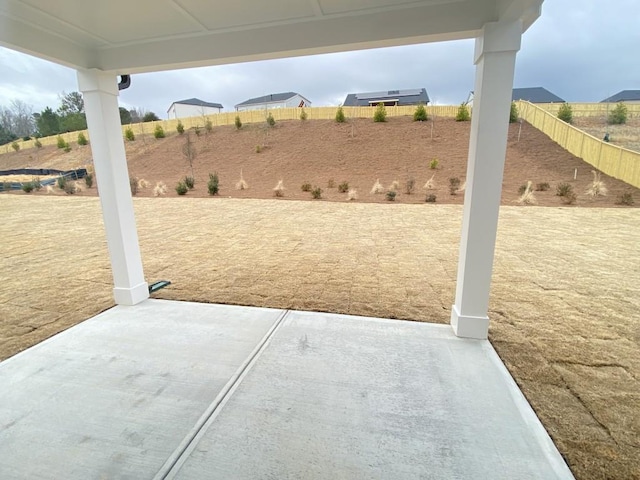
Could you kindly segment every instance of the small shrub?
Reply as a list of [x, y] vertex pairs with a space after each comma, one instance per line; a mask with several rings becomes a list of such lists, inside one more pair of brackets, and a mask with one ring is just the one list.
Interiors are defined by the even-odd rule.
[[57, 148], [61, 149], [65, 149], [68, 146], [67, 143], [62, 136], [58, 135], [57, 140]]
[[577, 199], [577, 194], [576, 196], [575, 192], [572, 191], [566, 195], [562, 196], [561, 199], [564, 203], [570, 205], [575, 203]]
[[518, 194], [520, 195], [524, 194], [527, 189], [527, 184], [522, 184], [518, 189]]
[[616, 203], [616, 204], [621, 205], [625, 205], [630, 206], [634, 204], [633, 195], [629, 192], [625, 192], [618, 196]]
[[59, 189], [64, 190], [67, 183], [67, 178], [63, 176], [59, 176], [57, 179], [57, 185]]
[[607, 192], [607, 189], [604, 183], [600, 177], [600, 172], [593, 170], [592, 171], [594, 178], [587, 191], [586, 190], [587, 195], [594, 197], [599, 196], [606, 196]]
[[39, 177], [33, 177], [31, 182], [35, 190], [40, 191], [42, 187], [42, 185]]
[[626, 106], [623, 102], [619, 102], [614, 109], [609, 115], [608, 122], [610, 124], [616, 124], [618, 125], [626, 123], [628, 115], [628, 110]]
[[176, 185], [175, 189], [178, 195], [184, 195], [188, 192], [188, 188], [184, 181], [181, 181]]
[[523, 192], [517, 201], [519, 204], [530, 205], [537, 203], [532, 189], [532, 182], [528, 181]]
[[343, 123], [347, 120], [346, 119], [342, 106], [339, 106], [336, 112], [335, 119], [336, 122], [339, 123]]
[[15, 141], [11, 143], [11, 146], [16, 152], [20, 150], [20, 145]]
[[33, 183], [31, 182], [27, 182], [22, 184], [22, 190], [26, 193], [30, 193], [33, 191], [34, 187]]
[[195, 180], [194, 177], [190, 176], [185, 176], [184, 181], [185, 185], [187, 186], [189, 190], [192, 190], [193, 189], [195, 184]]
[[79, 132], [81, 133], [78, 133], [77, 141], [78, 145], [85, 146], [88, 144], [88, 141], [86, 137], [83, 132]]
[[436, 195], [434, 194], [428, 194], [426, 197], [425, 202], [430, 203], [436, 203]]
[[352, 201], [357, 200], [358, 196], [357, 195], [357, 191], [354, 189], [349, 189], [347, 193], [347, 199], [348, 201]]
[[439, 164], [439, 160], [437, 158], [433, 158], [435, 159], [432, 159], [429, 166], [430, 166], [430, 169], [437, 169], [437, 168]]
[[[211, 120], [207, 119], [205, 123], [204, 130], [205, 128], [206, 133], [212, 133], [213, 129], [213, 126]], [[198, 128], [196, 131], [196, 135], [198, 132]]]
[[217, 172], [213, 174], [209, 174], [208, 189], [209, 196], [210, 195], [218, 195], [219, 191], [219, 178]]
[[64, 152], [66, 153], [69, 153], [72, 149], [70, 145], [68, 145], [64, 148]]
[[463, 103], [461, 103], [458, 109], [455, 119], [457, 121], [469, 121], [471, 118], [469, 110], [467, 105], [464, 101]]
[[516, 123], [518, 120], [518, 116], [519, 116], [517, 107], [516, 103], [512, 101], [511, 103], [509, 119], [509, 123]]
[[573, 117], [572, 108], [569, 104], [565, 102], [560, 107], [558, 111], [557, 118], [567, 123], [572, 123]]
[[536, 186], [535, 190], [538, 191], [547, 191], [551, 188], [550, 187], [549, 183], [545, 182], [541, 183], [538, 183]]
[[255, 149], [256, 153], [261, 153], [262, 149], [263, 148], [259, 145], [256, 145]]
[[271, 127], [275, 126], [276, 122], [270, 111], [266, 119], [266, 123]]
[[377, 179], [373, 186], [371, 190], [371, 194], [380, 194], [384, 193], [384, 188], [380, 182], [379, 183], [379, 179]]
[[391, 191], [387, 191], [385, 197], [387, 201], [395, 201], [396, 195], [397, 195], [396, 191], [390, 190]]
[[378, 103], [373, 118], [374, 122], [386, 122], [386, 120], [387, 114], [386, 109], [383, 103]]
[[336, 187], [335, 180], [332, 178], [328, 180], [327, 184], [327, 188], [334, 188]]
[[237, 115], [234, 122], [236, 129], [239, 130], [242, 128], [242, 122], [239, 116]]
[[184, 126], [181, 121], [179, 121], [176, 127], [176, 130], [180, 135], [184, 134]]
[[405, 185], [405, 193], [409, 195], [411, 195], [413, 192], [415, 188], [415, 180], [413, 177], [409, 177], [406, 182]]
[[311, 194], [313, 199], [321, 199], [323, 190], [319, 187], [316, 187], [311, 190]]
[[434, 181], [435, 173], [425, 184], [423, 188], [426, 190], [431, 190], [435, 188], [435, 183]]
[[167, 191], [167, 187], [165, 183], [163, 182], [157, 182], [156, 185], [153, 190], [153, 195], [157, 197], [163, 195], [165, 195]]
[[138, 178], [134, 176], [135, 177], [130, 177], [129, 181], [130, 183], [131, 196], [136, 196], [138, 192]]
[[308, 117], [307, 118], [307, 114], [304, 108], [302, 108], [300, 114], [300, 120], [302, 121], [306, 121]]
[[156, 139], [165, 138], [165, 133], [161, 125], [159, 125], [159, 124], [155, 126], [154, 132], [154, 136]]
[[283, 197], [285, 188], [283, 184], [283, 180], [281, 178], [274, 189], [274, 196], [279, 197]]
[[135, 135], [131, 127], [127, 127], [125, 130], [125, 139], [128, 141], [134, 141], [135, 139]]
[[149, 182], [144, 179], [139, 179], [138, 184], [138, 189], [145, 189], [149, 187], [150, 186]]
[[194, 126], [196, 127], [193, 127], [194, 132], [197, 138], [201, 136], [201, 128], [198, 126]]
[[459, 178], [457, 177], [453, 177], [449, 178], [449, 190], [451, 195], [456, 195], [461, 182]]
[[85, 176], [84, 178], [85, 184], [87, 187], [88, 188], [92, 188], [93, 184], [93, 174], [90, 172], [88, 172]]
[[2, 191], [4, 192], [8, 192], [10, 191], [12, 186], [10, 182], [2, 182]]
[[566, 183], [561, 183], [557, 185], [556, 190], [556, 195], [562, 197], [568, 196], [569, 195], [573, 193], [573, 188], [570, 184]]
[[312, 190], [312, 186], [310, 183], [306, 182], [301, 185], [301, 190], [304, 192], [309, 192]]
[[338, 192], [341, 193], [347, 193], [349, 189], [349, 183], [345, 181], [338, 185]]
[[39, 139], [36, 139], [34, 143], [34, 146], [39, 149], [42, 148], [42, 144]]
[[426, 121], [429, 119], [428, 118], [425, 106], [423, 104], [419, 104], [416, 108], [416, 109], [413, 116], [413, 120], [423, 122], [421, 121]]
[[26, 142], [27, 141], [31, 140], [31, 137], [27, 135], [28, 136], [24, 136], [23, 135], [22, 140]]

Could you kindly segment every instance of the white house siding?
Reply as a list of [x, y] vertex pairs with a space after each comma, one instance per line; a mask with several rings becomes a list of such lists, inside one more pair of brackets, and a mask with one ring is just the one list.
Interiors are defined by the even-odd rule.
[[204, 116], [212, 114], [216, 114], [221, 112], [220, 108], [193, 105], [181, 104], [173, 104], [170, 108], [168, 112], [168, 119], [185, 118], [199, 116]]
[[237, 111], [257, 110], [264, 109], [286, 108], [297, 107], [311, 107], [311, 102], [307, 100], [300, 95], [296, 95], [285, 101], [273, 102], [245, 105], [240, 105], [236, 107]]

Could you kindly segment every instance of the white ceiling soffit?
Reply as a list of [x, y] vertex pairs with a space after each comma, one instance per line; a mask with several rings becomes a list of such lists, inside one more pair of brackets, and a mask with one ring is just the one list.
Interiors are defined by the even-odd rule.
[[257, 60], [476, 37], [484, 22], [523, 18], [525, 29], [538, 17], [542, 0], [220, 0], [0, 0], [0, 44], [30, 54], [72, 67], [95, 68], [122, 74]]

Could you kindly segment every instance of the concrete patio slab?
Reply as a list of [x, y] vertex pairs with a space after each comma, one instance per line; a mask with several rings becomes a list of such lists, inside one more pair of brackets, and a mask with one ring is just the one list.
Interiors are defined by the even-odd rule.
[[366, 478], [439, 479], [486, 478], [569, 479], [574, 478], [488, 341], [455, 338], [450, 326], [339, 315], [156, 300], [147, 300], [136, 307], [115, 307], [0, 364], [0, 470], [2, 479], [44, 478], [87, 479], [132, 478], [224, 479], [288, 478], [339, 479]]
[[289, 312], [263, 351], [210, 420], [167, 478], [188, 479], [219, 478], [250, 479], [361, 479], [567, 479], [574, 478], [489, 342], [456, 338], [449, 326], [305, 312]]
[[263, 338], [284, 312], [279, 310], [149, 300], [135, 307], [115, 307], [5, 361], [0, 364], [0, 479], [73, 479], [152, 478], [195, 427], [228, 383], [232, 383]]

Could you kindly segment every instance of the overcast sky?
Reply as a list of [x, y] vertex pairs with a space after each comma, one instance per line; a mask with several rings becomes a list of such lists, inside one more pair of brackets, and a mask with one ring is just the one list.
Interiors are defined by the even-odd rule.
[[[316, 106], [340, 105], [348, 93], [426, 87], [433, 104], [458, 104], [466, 99], [474, 84], [473, 40], [449, 42], [371, 50], [136, 75], [132, 77], [132, 87], [121, 92], [120, 104], [128, 108], [138, 107], [153, 111], [163, 119], [172, 101], [195, 97], [206, 101], [222, 103], [227, 112], [246, 99], [272, 93], [295, 91], [306, 97]], [[640, 89], [640, 0], [545, 0], [542, 17], [523, 35], [522, 48], [518, 55], [515, 80], [515, 87], [543, 86], [569, 102], [596, 102], [624, 89]], [[73, 70], [0, 47], [0, 106], [7, 106], [12, 99], [24, 100], [38, 112], [48, 106], [58, 108], [60, 92], [77, 90], [76, 74]]]

